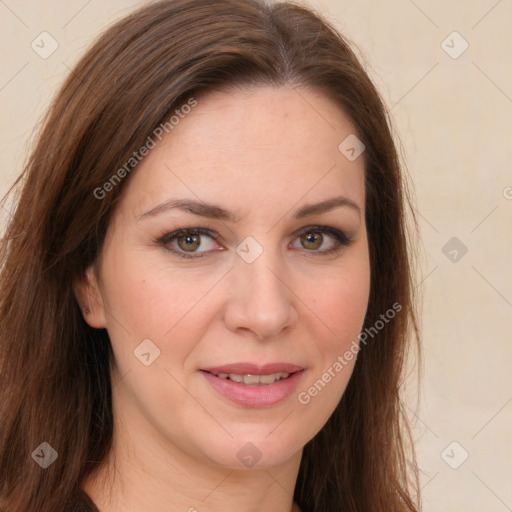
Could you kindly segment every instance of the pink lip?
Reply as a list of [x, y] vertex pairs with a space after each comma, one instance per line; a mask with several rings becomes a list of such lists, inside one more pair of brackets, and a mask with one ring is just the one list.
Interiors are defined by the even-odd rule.
[[273, 363], [260, 366], [246, 362], [240, 362], [221, 366], [205, 368], [201, 369], [204, 371], [217, 374], [224, 373], [228, 373], [248, 375], [263, 375], [281, 372], [288, 373], [294, 373], [303, 370], [303, 367], [287, 363]]
[[[217, 392], [236, 404], [246, 407], [267, 407], [275, 405], [290, 396], [297, 387], [302, 377], [304, 372], [302, 367], [285, 363], [280, 363], [265, 365], [261, 367], [248, 363], [239, 363], [235, 364], [227, 365], [205, 369], [201, 371], [207, 380]], [[249, 385], [217, 377], [212, 374], [229, 373], [259, 375], [267, 374], [281, 372], [290, 373], [289, 377], [270, 384], [263, 384]]]

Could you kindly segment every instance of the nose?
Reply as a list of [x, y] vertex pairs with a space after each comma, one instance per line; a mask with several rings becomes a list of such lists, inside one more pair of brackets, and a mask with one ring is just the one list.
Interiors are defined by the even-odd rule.
[[230, 273], [230, 295], [225, 309], [224, 320], [226, 325], [231, 331], [239, 334], [249, 332], [256, 336], [259, 340], [272, 339], [293, 328], [297, 322], [298, 317], [296, 305], [297, 299], [293, 292], [289, 276], [283, 265], [279, 265], [277, 258], [273, 258], [264, 251], [262, 255], [252, 263], [248, 263], [240, 258], [235, 262], [235, 267]]

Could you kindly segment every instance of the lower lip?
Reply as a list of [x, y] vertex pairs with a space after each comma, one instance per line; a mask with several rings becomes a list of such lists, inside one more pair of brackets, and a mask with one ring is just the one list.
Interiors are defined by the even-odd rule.
[[296, 388], [303, 374], [303, 370], [291, 374], [291, 375], [285, 379], [277, 381], [272, 384], [263, 384], [249, 385], [242, 383], [238, 383], [229, 379], [223, 379], [205, 371], [201, 371], [205, 377], [215, 390], [228, 399], [237, 404], [247, 407], [265, 407], [272, 406], [284, 400], [291, 395]]

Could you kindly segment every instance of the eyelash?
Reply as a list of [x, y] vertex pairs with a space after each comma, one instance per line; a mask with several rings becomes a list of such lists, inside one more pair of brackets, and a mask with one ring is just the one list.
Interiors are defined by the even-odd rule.
[[[176, 254], [185, 259], [195, 259], [203, 257], [207, 255], [209, 251], [204, 251], [200, 253], [189, 253], [169, 247], [170, 243], [181, 236], [192, 235], [202, 235], [207, 236], [214, 240], [221, 238], [218, 234], [209, 229], [203, 228], [185, 228], [166, 234], [155, 241], [162, 245], [168, 250]], [[323, 256], [333, 254], [350, 245], [352, 241], [345, 233], [337, 229], [327, 226], [312, 225], [314, 226], [308, 226], [296, 234], [295, 239], [303, 235], [309, 233], [320, 233], [330, 235], [336, 242], [335, 246], [330, 249], [321, 251], [304, 249], [313, 256]]]

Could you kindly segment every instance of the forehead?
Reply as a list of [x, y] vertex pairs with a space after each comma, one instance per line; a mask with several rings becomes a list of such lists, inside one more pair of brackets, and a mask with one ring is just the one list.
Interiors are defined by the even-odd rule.
[[325, 199], [339, 193], [348, 196], [364, 208], [364, 165], [362, 157], [351, 162], [338, 148], [341, 142], [356, 131], [354, 125], [338, 106], [325, 96], [304, 89], [288, 87], [258, 87], [229, 91], [214, 91], [197, 97], [197, 105], [179, 116], [179, 120], [161, 140], [155, 139], [156, 145], [133, 172], [124, 195], [128, 206], [136, 215], [167, 197], [192, 198], [223, 204], [242, 215], [254, 206], [276, 211], [297, 202], [303, 197], [308, 202]]

